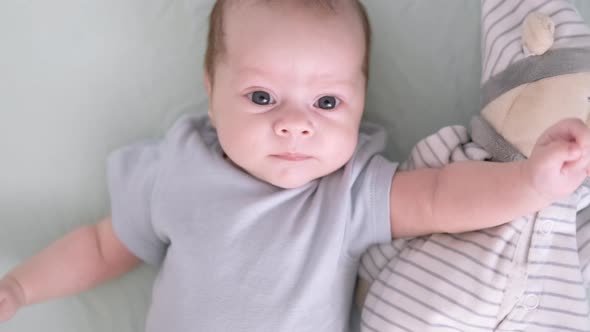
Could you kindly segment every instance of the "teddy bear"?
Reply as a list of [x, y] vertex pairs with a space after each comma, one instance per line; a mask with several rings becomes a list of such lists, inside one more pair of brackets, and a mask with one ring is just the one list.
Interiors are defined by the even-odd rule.
[[[361, 311], [361, 331], [590, 331], [590, 302], [587, 291], [590, 281], [590, 178], [586, 180], [574, 193], [544, 209], [493, 228], [457, 234], [437, 234], [415, 238], [403, 238], [369, 248], [362, 257], [356, 294]], [[464, 160], [484, 160], [503, 162], [527, 158], [541, 133], [553, 124], [564, 118], [579, 118], [590, 125], [590, 29], [570, 2], [563, 0], [522, 0], [518, 1], [482, 0], [482, 110], [471, 122], [469, 130], [463, 126], [449, 126], [418, 142], [400, 169], [435, 167]]]

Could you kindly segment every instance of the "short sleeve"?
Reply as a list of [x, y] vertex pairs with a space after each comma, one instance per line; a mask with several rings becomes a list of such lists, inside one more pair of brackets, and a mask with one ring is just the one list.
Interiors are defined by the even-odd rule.
[[390, 209], [390, 190], [393, 177], [398, 167], [397, 163], [389, 161], [380, 154], [385, 145], [386, 138], [384, 130], [380, 127], [366, 122], [361, 128], [362, 132], [357, 150], [345, 170], [352, 181], [351, 196], [351, 202], [352, 206], [350, 223], [347, 227], [348, 254], [353, 260], [357, 260], [371, 245], [390, 242], [391, 238]]
[[157, 232], [152, 222], [151, 205], [151, 200], [161, 164], [160, 142], [147, 142], [134, 145], [117, 150], [108, 157], [107, 175], [111, 205], [111, 214], [114, 230], [118, 237], [128, 248], [132, 253], [147, 263], [156, 265], [161, 262], [165, 254], [167, 244]]

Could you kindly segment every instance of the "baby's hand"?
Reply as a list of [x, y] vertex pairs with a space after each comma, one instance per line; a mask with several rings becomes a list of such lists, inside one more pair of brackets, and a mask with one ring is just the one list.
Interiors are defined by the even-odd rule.
[[6, 321], [14, 316], [18, 309], [20, 309], [25, 303], [24, 293], [19, 283], [13, 278], [9, 277], [4, 277], [6, 278], [0, 280], [0, 322]]
[[524, 175], [530, 179], [533, 189], [550, 201], [562, 198], [572, 193], [583, 181], [589, 175], [590, 161], [590, 129], [579, 119], [565, 119], [547, 129], [538, 139], [529, 159], [523, 165]]

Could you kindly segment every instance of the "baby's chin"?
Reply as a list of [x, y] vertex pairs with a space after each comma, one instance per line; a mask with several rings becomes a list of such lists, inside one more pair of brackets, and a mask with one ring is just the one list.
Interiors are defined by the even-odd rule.
[[298, 165], [294, 167], [279, 167], [265, 168], [264, 171], [253, 175], [264, 181], [281, 188], [286, 189], [292, 189], [302, 187], [316, 180], [329, 175], [335, 172], [342, 167], [341, 163], [333, 163], [327, 164], [318, 160], [314, 160], [305, 165]]
[[343, 166], [338, 163], [327, 163], [323, 160], [315, 160], [303, 162], [304, 164], [291, 167], [284, 167], [284, 165], [273, 165], [277, 167], [265, 168], [265, 172], [259, 174], [259, 178], [277, 187], [285, 189], [292, 189], [305, 186], [311, 182], [329, 175], [333, 173]]
[[324, 175], [319, 175], [315, 176], [285, 176], [265, 177], [261, 179], [277, 187], [284, 189], [293, 189], [298, 188], [304, 186], [313, 181], [323, 176]]

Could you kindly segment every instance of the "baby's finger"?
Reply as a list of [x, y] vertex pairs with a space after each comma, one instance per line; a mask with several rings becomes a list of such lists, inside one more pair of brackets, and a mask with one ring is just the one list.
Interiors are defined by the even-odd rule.
[[582, 147], [590, 147], [590, 130], [585, 123], [578, 119], [566, 119], [566, 125], [567, 131], [569, 136]]
[[565, 162], [562, 171], [567, 172], [577, 172], [581, 171], [586, 170], [589, 168], [590, 162], [590, 154], [585, 151], [584, 151], [581, 157], [576, 160], [569, 161]]
[[14, 309], [9, 307], [8, 302], [9, 301], [5, 298], [1, 300], [0, 301], [0, 323], [9, 319], [15, 314], [15, 310]]
[[549, 128], [545, 132], [539, 139], [539, 143], [542, 145], [549, 144], [555, 141], [567, 141], [576, 142], [582, 146], [584, 146], [590, 143], [590, 134], [585, 124], [579, 118], [569, 118], [560, 121]]
[[576, 143], [562, 140], [556, 140], [538, 151], [538, 153], [533, 152], [530, 158], [539, 160], [543, 168], [554, 170], [562, 174], [566, 174], [571, 171], [577, 165], [574, 163], [580, 159], [582, 151]]
[[550, 160], [560, 163], [574, 162], [581, 158], [582, 154], [582, 150], [578, 144], [574, 142], [564, 141], [559, 140], [553, 142], [546, 147], [545, 153], [549, 156]]

